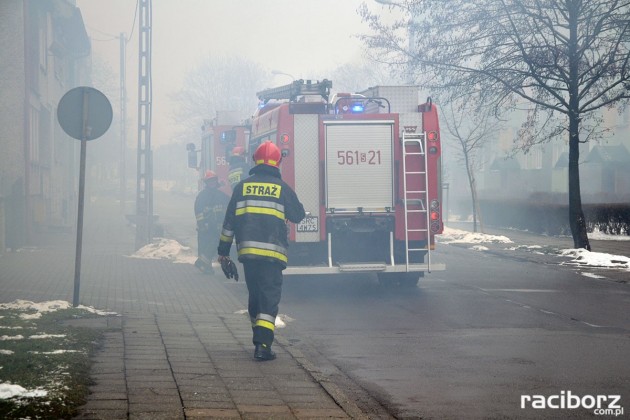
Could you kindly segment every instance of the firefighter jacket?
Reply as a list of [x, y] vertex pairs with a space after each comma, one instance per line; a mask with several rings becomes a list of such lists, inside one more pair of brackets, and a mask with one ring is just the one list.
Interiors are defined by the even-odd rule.
[[201, 232], [207, 231], [212, 233], [220, 231], [221, 221], [223, 218], [230, 198], [223, 192], [217, 188], [205, 186], [198, 194], [195, 201], [194, 208], [197, 224], [197, 230]]
[[233, 190], [244, 177], [248, 166], [243, 157], [239, 156], [232, 156], [230, 160], [228, 175], [228, 181], [232, 190]]
[[287, 266], [288, 256], [288, 231], [286, 220], [296, 223], [300, 222], [305, 216], [305, 211], [296, 194], [281, 178], [279, 169], [261, 163], [250, 170], [251, 176], [245, 179], [236, 185], [227, 209], [220, 238], [218, 252], [219, 256], [228, 256], [233, 239], [236, 239], [239, 261], [252, 260], [266, 260], [280, 263], [283, 268]]

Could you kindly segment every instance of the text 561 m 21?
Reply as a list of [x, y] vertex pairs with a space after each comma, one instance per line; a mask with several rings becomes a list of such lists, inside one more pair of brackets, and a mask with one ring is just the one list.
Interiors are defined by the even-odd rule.
[[379, 150], [357, 151], [359, 150], [338, 150], [337, 153], [337, 161], [338, 165], [358, 165], [362, 164], [373, 165], [381, 165], [381, 151]]

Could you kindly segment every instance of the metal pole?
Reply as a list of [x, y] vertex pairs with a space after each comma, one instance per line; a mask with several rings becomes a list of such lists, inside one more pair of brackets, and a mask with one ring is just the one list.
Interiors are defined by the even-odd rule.
[[151, 67], [152, 19], [151, 0], [140, 0], [138, 4], [139, 30], [139, 70], [138, 93], [138, 134], [137, 165], [136, 221], [136, 250], [152, 241], [153, 201], [152, 195], [153, 179], [151, 157], [151, 118], [152, 96]]
[[87, 123], [88, 113], [88, 99], [89, 93], [88, 89], [83, 89], [82, 130], [83, 135], [81, 140], [80, 163], [79, 186], [77, 232], [75, 262], [74, 288], [73, 297], [73, 306], [77, 307], [79, 303], [80, 277], [81, 265], [82, 239], [84, 206], [85, 184], [85, 171], [86, 151], [88, 132], [89, 127]]
[[83, 222], [84, 204], [85, 176], [86, 145], [87, 141], [85, 140], [81, 140], [80, 164], [79, 187], [78, 208], [77, 231], [75, 263], [74, 288], [73, 297], [73, 306], [77, 307], [79, 303], [80, 275], [81, 265], [82, 241]]
[[124, 33], [120, 33], [120, 164], [119, 168], [120, 188], [119, 194], [121, 214], [125, 215], [126, 193], [126, 111], [126, 42]]

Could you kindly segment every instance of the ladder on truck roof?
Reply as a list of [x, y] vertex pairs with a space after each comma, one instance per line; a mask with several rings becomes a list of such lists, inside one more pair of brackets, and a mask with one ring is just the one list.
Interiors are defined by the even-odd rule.
[[[428, 174], [427, 170], [428, 166], [427, 157], [425, 146], [426, 136], [425, 132], [419, 133], [410, 133], [403, 131], [402, 139], [403, 171], [403, 202], [405, 230], [405, 263], [408, 272], [409, 270], [409, 257], [411, 252], [426, 252], [427, 260], [427, 272], [431, 272], [430, 227], [430, 214], [428, 204]], [[426, 232], [426, 248], [409, 248], [409, 232]], [[418, 213], [425, 215], [425, 228], [416, 228], [410, 229], [408, 224], [409, 220], [409, 214]], [[419, 157], [424, 161], [423, 170], [417, 171], [408, 171], [407, 166], [407, 159]], [[419, 181], [415, 184], [420, 186], [425, 190], [408, 190], [407, 175], [415, 177]], [[419, 144], [419, 151], [415, 151], [411, 152], [407, 151], [407, 145], [412, 145]], [[415, 204], [419, 205], [420, 209], [409, 209], [409, 204]]]
[[266, 89], [256, 93], [258, 99], [264, 103], [266, 103], [270, 100], [288, 99], [292, 102], [296, 100], [298, 96], [311, 95], [317, 95], [322, 96], [325, 100], [327, 102], [330, 95], [330, 90], [332, 87], [332, 81], [325, 79], [321, 81], [313, 82], [310, 80], [301, 80], [296, 80], [287, 85]]

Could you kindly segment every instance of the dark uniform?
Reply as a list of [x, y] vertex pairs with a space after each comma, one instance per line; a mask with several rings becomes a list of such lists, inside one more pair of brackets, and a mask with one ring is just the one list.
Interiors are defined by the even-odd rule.
[[243, 263], [249, 295], [248, 310], [252, 324], [254, 345], [270, 349], [274, 338], [275, 321], [281, 296], [282, 280], [282, 271], [287, 265], [288, 232], [286, 220], [296, 223], [300, 222], [305, 216], [304, 208], [294, 191], [281, 178], [279, 169], [268, 165], [260, 164], [248, 171], [252, 175], [240, 182], [234, 189], [225, 217], [218, 250], [219, 256], [228, 256], [235, 236], [239, 261]]
[[236, 186], [244, 177], [247, 172], [248, 165], [247, 164], [244, 157], [239, 155], [234, 155], [230, 157], [229, 162], [228, 181], [233, 191]]
[[218, 189], [218, 183], [207, 185], [198, 194], [195, 201], [194, 208], [197, 224], [198, 248], [198, 259], [194, 264], [204, 272], [212, 273], [213, 246], [221, 228], [221, 222], [224, 216], [230, 197]]

